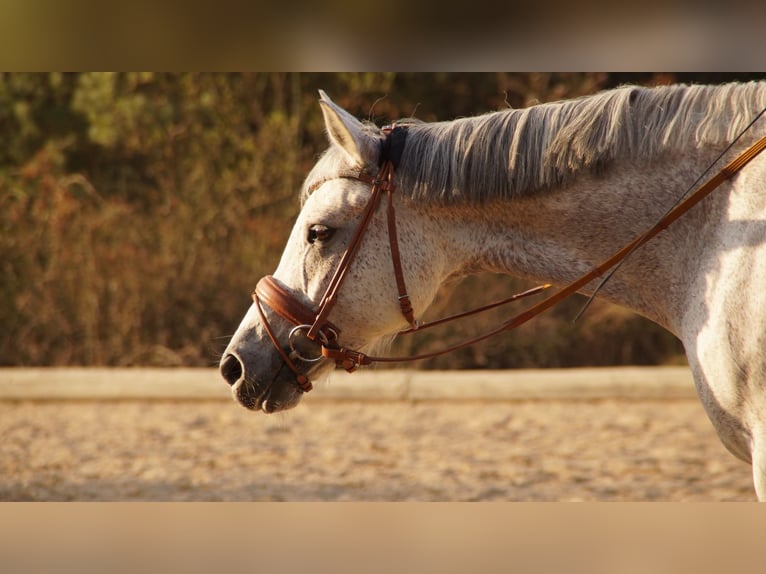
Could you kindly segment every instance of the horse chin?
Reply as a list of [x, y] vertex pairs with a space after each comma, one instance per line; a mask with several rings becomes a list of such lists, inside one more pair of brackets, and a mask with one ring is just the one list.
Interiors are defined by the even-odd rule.
[[[249, 410], [260, 411], [268, 414], [291, 409], [298, 405], [304, 393], [297, 384], [294, 374], [282, 365], [273, 375], [262, 378], [248, 375], [239, 380], [232, 388], [232, 395], [236, 401]], [[331, 361], [316, 366], [305, 374], [315, 383], [325, 377], [335, 368]]]
[[269, 383], [246, 377], [232, 387], [232, 395], [236, 401], [249, 410], [260, 411], [268, 414], [293, 408], [300, 402], [303, 393], [297, 386], [290, 372], [286, 377], [280, 374]]

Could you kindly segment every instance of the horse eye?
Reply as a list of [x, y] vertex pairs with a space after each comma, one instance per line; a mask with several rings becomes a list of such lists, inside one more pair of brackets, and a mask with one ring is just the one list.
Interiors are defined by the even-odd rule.
[[317, 224], [310, 227], [308, 233], [307, 239], [308, 243], [313, 244], [317, 241], [321, 242], [328, 241], [332, 237], [335, 232], [335, 229], [328, 227], [324, 225]]

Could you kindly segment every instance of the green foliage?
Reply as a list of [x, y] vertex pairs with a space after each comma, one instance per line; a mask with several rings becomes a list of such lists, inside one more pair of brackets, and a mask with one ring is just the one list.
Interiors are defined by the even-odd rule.
[[[300, 182], [326, 144], [316, 99], [320, 87], [354, 114], [381, 124], [405, 115], [441, 120], [591, 92], [615, 81], [607, 74], [468, 74], [358, 73], [340, 74], [254, 73], [248, 74], [56, 73], [0, 75], [0, 125], [4, 144], [0, 150], [0, 365], [132, 365], [136, 364], [213, 365], [248, 306], [255, 280], [274, 269], [298, 209], [297, 194]], [[572, 306], [559, 309], [514, 335], [429, 364], [436, 367], [507, 367], [666, 361], [680, 352], [677, 342], [643, 320], [599, 305], [580, 325], [571, 326]], [[457, 289], [476, 289], [476, 280], [489, 298], [521, 285], [517, 280], [482, 275]], [[436, 344], [434, 337], [398, 343], [417, 350]]]

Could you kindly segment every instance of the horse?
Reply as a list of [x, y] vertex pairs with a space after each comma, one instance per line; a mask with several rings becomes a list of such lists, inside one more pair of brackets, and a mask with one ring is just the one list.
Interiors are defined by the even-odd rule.
[[[560, 285], [578, 278], [657, 221], [715, 161], [727, 161], [766, 132], [766, 121], [750, 123], [766, 106], [766, 81], [717, 85], [623, 86], [588, 96], [438, 122], [407, 119], [383, 129], [355, 118], [320, 91], [319, 103], [330, 145], [307, 175], [300, 192], [301, 209], [275, 273], [259, 282], [254, 299], [222, 356], [219, 367], [236, 400], [248, 408], [268, 413], [293, 408], [315, 380], [321, 380], [339, 363], [346, 363], [387, 345], [402, 329], [414, 328], [445, 282], [484, 270]], [[723, 444], [733, 455], [751, 464], [757, 499], [766, 500], [766, 246], [766, 157], [764, 153], [622, 262], [618, 272], [600, 286], [594, 279], [579, 290], [627, 307], [669, 330], [682, 341], [700, 401]], [[388, 208], [370, 199], [372, 192], [387, 196]], [[326, 349], [358, 349], [341, 357]]]

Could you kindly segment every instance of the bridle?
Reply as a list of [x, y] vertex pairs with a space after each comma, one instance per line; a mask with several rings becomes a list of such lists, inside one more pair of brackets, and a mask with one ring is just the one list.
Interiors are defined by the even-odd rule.
[[[551, 286], [546, 284], [514, 295], [506, 299], [469, 311], [420, 325], [415, 319], [411, 301], [406, 288], [398, 244], [393, 196], [395, 191], [394, 173], [402, 154], [406, 137], [406, 127], [393, 125], [383, 128], [384, 137], [381, 141], [381, 159], [378, 172], [374, 177], [364, 170], [342, 172], [313, 185], [314, 190], [329, 179], [344, 178], [358, 180], [371, 186], [371, 193], [355, 231], [316, 310], [308, 307], [270, 275], [263, 277], [258, 283], [252, 297], [268, 336], [285, 364], [295, 374], [295, 382], [301, 391], [308, 392], [313, 388], [306, 374], [301, 373], [295, 362], [313, 363], [325, 359], [333, 360], [351, 373], [360, 366], [380, 362], [398, 362], [428, 359], [464, 348], [521, 325], [573, 294], [620, 263], [630, 254], [669, 226], [725, 181], [729, 179], [766, 148], [766, 135], [728, 164], [713, 177], [669, 211], [651, 228], [636, 238], [602, 263], [553, 294], [486, 333], [437, 351], [412, 356], [396, 357], [373, 357], [356, 350], [343, 348], [339, 342], [341, 331], [327, 319], [337, 300], [337, 296], [383, 194], [387, 200], [387, 218], [389, 242], [401, 313], [411, 327], [399, 334], [410, 333], [488, 310], [540, 292]], [[280, 344], [263, 310], [263, 305], [267, 305], [278, 315], [294, 325], [288, 336], [289, 351]], [[301, 334], [315, 344], [321, 345], [321, 355], [307, 358], [297, 347], [296, 340]]]
[[[384, 137], [381, 141], [380, 168], [374, 177], [363, 170], [342, 172], [331, 179], [346, 178], [361, 181], [371, 186], [371, 193], [354, 233], [316, 310], [307, 307], [270, 275], [261, 279], [256, 287], [253, 298], [268, 335], [287, 366], [295, 375], [298, 386], [305, 392], [312, 388], [310, 381], [300, 371], [292, 360], [296, 359], [309, 363], [319, 361], [322, 357], [308, 358], [300, 354], [294, 343], [296, 337], [303, 331], [308, 339], [321, 344], [323, 356], [329, 356], [351, 372], [359, 366], [353, 354], [341, 356], [336, 354], [342, 350], [337, 343], [341, 331], [326, 319], [337, 301], [338, 294], [383, 194], [386, 194], [388, 234], [400, 311], [413, 330], [418, 328], [410, 298], [407, 292], [397, 238], [395, 212], [393, 203], [394, 183], [394, 172], [401, 158], [407, 133], [405, 127], [393, 125], [383, 128]], [[295, 325], [288, 337], [290, 352], [282, 348], [268, 322], [262, 307], [263, 302], [280, 316]], [[313, 185], [309, 193], [327, 181], [323, 179]], [[337, 353], [331, 357], [325, 351]]]

